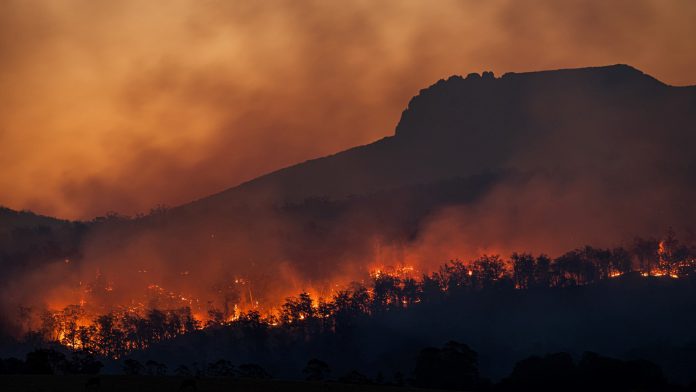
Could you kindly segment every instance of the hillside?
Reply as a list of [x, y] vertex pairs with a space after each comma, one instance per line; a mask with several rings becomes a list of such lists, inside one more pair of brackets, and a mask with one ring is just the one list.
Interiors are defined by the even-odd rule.
[[604, 167], [606, 163], [620, 165], [616, 170], [634, 170], [642, 166], [638, 158], [649, 145], [653, 155], [684, 158], [673, 163], [684, 168], [694, 163], [686, 157], [696, 137], [693, 131], [696, 120], [696, 87], [670, 87], [628, 65], [526, 73], [508, 73], [497, 79], [491, 73], [471, 74], [466, 77], [452, 76], [423, 90], [411, 100], [396, 128], [395, 135], [330, 156], [309, 161], [272, 173], [182, 207], [182, 209], [221, 209], [241, 198], [266, 199], [273, 201], [301, 200], [310, 197], [342, 198], [351, 195], [362, 195], [402, 186], [427, 183], [454, 177], [465, 177], [503, 168], [522, 170], [551, 170], [560, 164], [564, 170], [580, 166]]
[[[449, 77], [423, 90], [410, 101], [393, 135], [371, 144], [292, 166], [156, 216], [128, 224], [125, 229], [94, 234], [96, 253], [121, 251], [125, 244], [140, 241], [143, 231], [150, 236], [146, 250], [188, 270], [200, 258], [220, 260], [220, 268], [253, 275], [250, 264], [260, 263], [273, 270], [282, 262], [302, 279], [322, 280], [335, 274], [351, 274], [339, 269], [364, 271], [382, 247], [396, 248], [396, 255], [414, 251], [419, 263], [437, 263], [451, 257], [464, 257], [483, 251], [508, 253], [517, 250], [555, 252], [590, 243], [599, 246], [612, 246], [640, 235], [658, 236], [671, 226], [681, 233], [692, 232], [696, 211], [690, 207], [696, 192], [696, 157], [691, 153], [696, 145], [696, 87], [671, 87], [625, 64], [605, 67], [509, 74], [497, 78], [488, 73]], [[459, 188], [453, 197], [438, 197], [444, 183], [455, 181]], [[431, 252], [446, 240], [448, 252]], [[397, 255], [382, 262], [400, 262]], [[421, 197], [417, 209], [410, 202]]]
[[[31, 239], [15, 253], [16, 241], [5, 247], [3, 263], [16, 263], [22, 256], [23, 264], [43, 267], [6, 274], [1, 284], [16, 294], [6, 306], [16, 308], [18, 302], [43, 307], [48, 297], [64, 305], [81, 300], [80, 285], [91, 281], [90, 303], [101, 309], [146, 298], [152, 286], [196, 300], [202, 313], [209, 304], [228, 305], [229, 297], [268, 308], [303, 290], [325, 293], [366, 277], [372, 268], [406, 263], [426, 273], [449, 259], [475, 257], [481, 253], [544, 252], [553, 257], [578, 246], [612, 247], [629, 243], [636, 236], [660, 236], [671, 226], [687, 244], [694, 241], [696, 214], [692, 201], [696, 195], [696, 87], [670, 87], [627, 65], [604, 67], [511, 74], [497, 78], [488, 73], [449, 77], [423, 90], [410, 101], [393, 135], [370, 144], [286, 168], [188, 204], [134, 219], [107, 219], [62, 231], [41, 229], [41, 242]], [[250, 284], [241, 295], [229, 282], [240, 280]]]

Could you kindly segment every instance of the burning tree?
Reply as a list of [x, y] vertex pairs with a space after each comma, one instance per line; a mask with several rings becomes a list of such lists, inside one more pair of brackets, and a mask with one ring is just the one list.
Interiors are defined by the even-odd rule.
[[[252, 344], [259, 345], [277, 330], [285, 331], [303, 341], [325, 332], [348, 336], [357, 319], [387, 312], [405, 311], [411, 307], [441, 301], [446, 298], [486, 290], [538, 290], [552, 287], [559, 288], [589, 284], [626, 275], [675, 279], [696, 274], [696, 250], [680, 243], [670, 230], [663, 241], [636, 239], [629, 250], [623, 248], [603, 249], [588, 246], [567, 252], [554, 259], [541, 255], [514, 252], [508, 261], [497, 255], [484, 255], [468, 262], [451, 260], [432, 273], [419, 273], [412, 266], [383, 267], [371, 272], [368, 285], [357, 283], [335, 291], [327, 298], [313, 297], [308, 291], [289, 297], [277, 308], [257, 308], [255, 304], [244, 310], [238, 287], [249, 285], [247, 280], [236, 278], [228, 284], [214, 286], [213, 291], [218, 298], [211, 303], [207, 319], [194, 311], [190, 305], [200, 303], [198, 299], [172, 292], [153, 284], [147, 287], [150, 301], [134, 302], [128, 306], [117, 307], [103, 314], [91, 312], [82, 297], [79, 304], [69, 305], [58, 311], [43, 311], [38, 318], [38, 329], [29, 331], [27, 339], [59, 343], [72, 350], [118, 358], [132, 351], [144, 349], [158, 342], [175, 338], [205, 327], [233, 328]], [[27, 325], [32, 325], [32, 312], [25, 306], [23, 316]], [[107, 280], [100, 274], [98, 279]]]

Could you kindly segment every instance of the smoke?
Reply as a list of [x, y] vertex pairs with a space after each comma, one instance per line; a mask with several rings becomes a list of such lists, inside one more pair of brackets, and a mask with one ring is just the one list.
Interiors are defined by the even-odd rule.
[[658, 184], [646, 192], [644, 188], [636, 189], [607, 186], [605, 179], [584, 176], [566, 180], [541, 175], [522, 181], [509, 181], [495, 188], [482, 202], [463, 206], [456, 206], [440, 210], [424, 222], [421, 236], [404, 252], [410, 256], [410, 262], [426, 270], [432, 270], [444, 261], [455, 259], [472, 260], [483, 254], [498, 254], [506, 257], [515, 252], [527, 252], [557, 257], [570, 250], [587, 245], [602, 248], [624, 247], [630, 249], [635, 236], [662, 238], [671, 227], [684, 243], [693, 243], [693, 226], [694, 212], [687, 202], [694, 196], [693, 190], [675, 189], [673, 184]]
[[405, 102], [419, 89], [444, 76], [484, 70], [519, 71], [628, 62], [672, 84], [693, 83], [694, 52], [692, 46], [696, 5], [687, 1], [504, 1], [446, 1], [431, 4], [415, 1], [356, 1], [345, 4], [285, 1], [270, 4], [184, 1], [97, 3], [77, 0], [56, 3], [45, 1], [4, 1], [0, 7], [0, 160], [0, 204], [71, 218], [87, 218], [113, 210], [132, 215], [158, 204], [177, 205], [196, 199], [289, 164], [369, 142], [390, 133]]
[[[112, 209], [131, 214], [160, 203], [175, 205], [202, 197], [280, 167], [370, 141], [390, 133], [410, 95], [443, 76], [483, 70], [526, 70], [627, 62], [670, 83], [692, 83], [695, 5], [681, 1], [579, 2], [392, 2], [305, 2], [245, 3], [172, 1], [165, 3], [120, 2], [111, 4], [82, 1], [55, 3], [4, 1], [0, 15], [0, 179], [0, 203], [68, 217], [90, 217]], [[531, 140], [509, 140], [514, 150], [496, 138], [453, 146], [453, 162], [485, 155], [486, 169], [518, 172], [496, 181], [463, 205], [447, 203], [447, 189], [435, 195], [409, 187], [343, 200], [315, 200], [292, 206], [267, 206], [261, 201], [277, 196], [253, 194], [255, 200], [242, 200], [221, 210], [181, 209], [135, 221], [109, 222], [92, 227], [76, 260], [57, 260], [4, 281], [6, 315], [14, 314], [17, 305], [55, 309], [83, 301], [90, 312], [99, 313], [122, 307], [191, 307], [200, 318], [212, 307], [220, 309], [232, 304], [269, 309], [300, 290], [324, 297], [356, 280], [365, 280], [371, 268], [405, 263], [427, 273], [451, 258], [474, 258], [482, 253], [543, 252], [554, 255], [584, 244], [607, 247], [627, 243], [635, 235], [659, 235], [670, 225], [685, 233], [693, 219], [693, 189], [683, 186], [691, 174], [693, 137], [683, 133], [630, 132], [646, 119], [639, 116], [616, 129], [596, 126], [613, 122], [612, 117], [587, 118], [576, 113], [599, 113], [609, 102], [593, 102], [592, 97], [563, 95], [543, 102], [527, 101], [520, 108], [533, 124], [545, 124]], [[666, 122], [686, 108], [657, 108]], [[627, 113], [609, 112], [626, 120]]]

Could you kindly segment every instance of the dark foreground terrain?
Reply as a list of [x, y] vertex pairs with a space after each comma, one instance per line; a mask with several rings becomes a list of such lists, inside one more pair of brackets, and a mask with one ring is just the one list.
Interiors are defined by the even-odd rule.
[[89, 391], [127, 391], [131, 392], [164, 391], [249, 391], [260, 392], [289, 391], [326, 392], [363, 391], [367, 392], [376, 391], [392, 392], [411, 391], [427, 392], [429, 390], [392, 386], [368, 385], [355, 385], [330, 382], [313, 382], [266, 380], [245, 380], [225, 378], [212, 378], [195, 380], [179, 377], [97, 376], [99, 377], [82, 376], [22, 375], [14, 376], [0, 376], [0, 390], [5, 392], [24, 391], [36, 392]]

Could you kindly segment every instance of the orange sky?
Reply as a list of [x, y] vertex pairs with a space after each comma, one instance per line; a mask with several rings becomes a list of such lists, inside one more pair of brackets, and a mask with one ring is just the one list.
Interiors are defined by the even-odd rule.
[[503, 1], [299, 1], [241, 2], [193, 0], [95, 2], [90, 0], [1, 0], [0, 11], [0, 205], [71, 218], [87, 218], [110, 211], [132, 214], [160, 203], [175, 205], [221, 190], [279, 167], [372, 141], [391, 133], [410, 97], [441, 77], [483, 70], [502, 72], [627, 63], [674, 85], [696, 84], [696, 2], [688, 0], [563, 1], [559, 0]]

